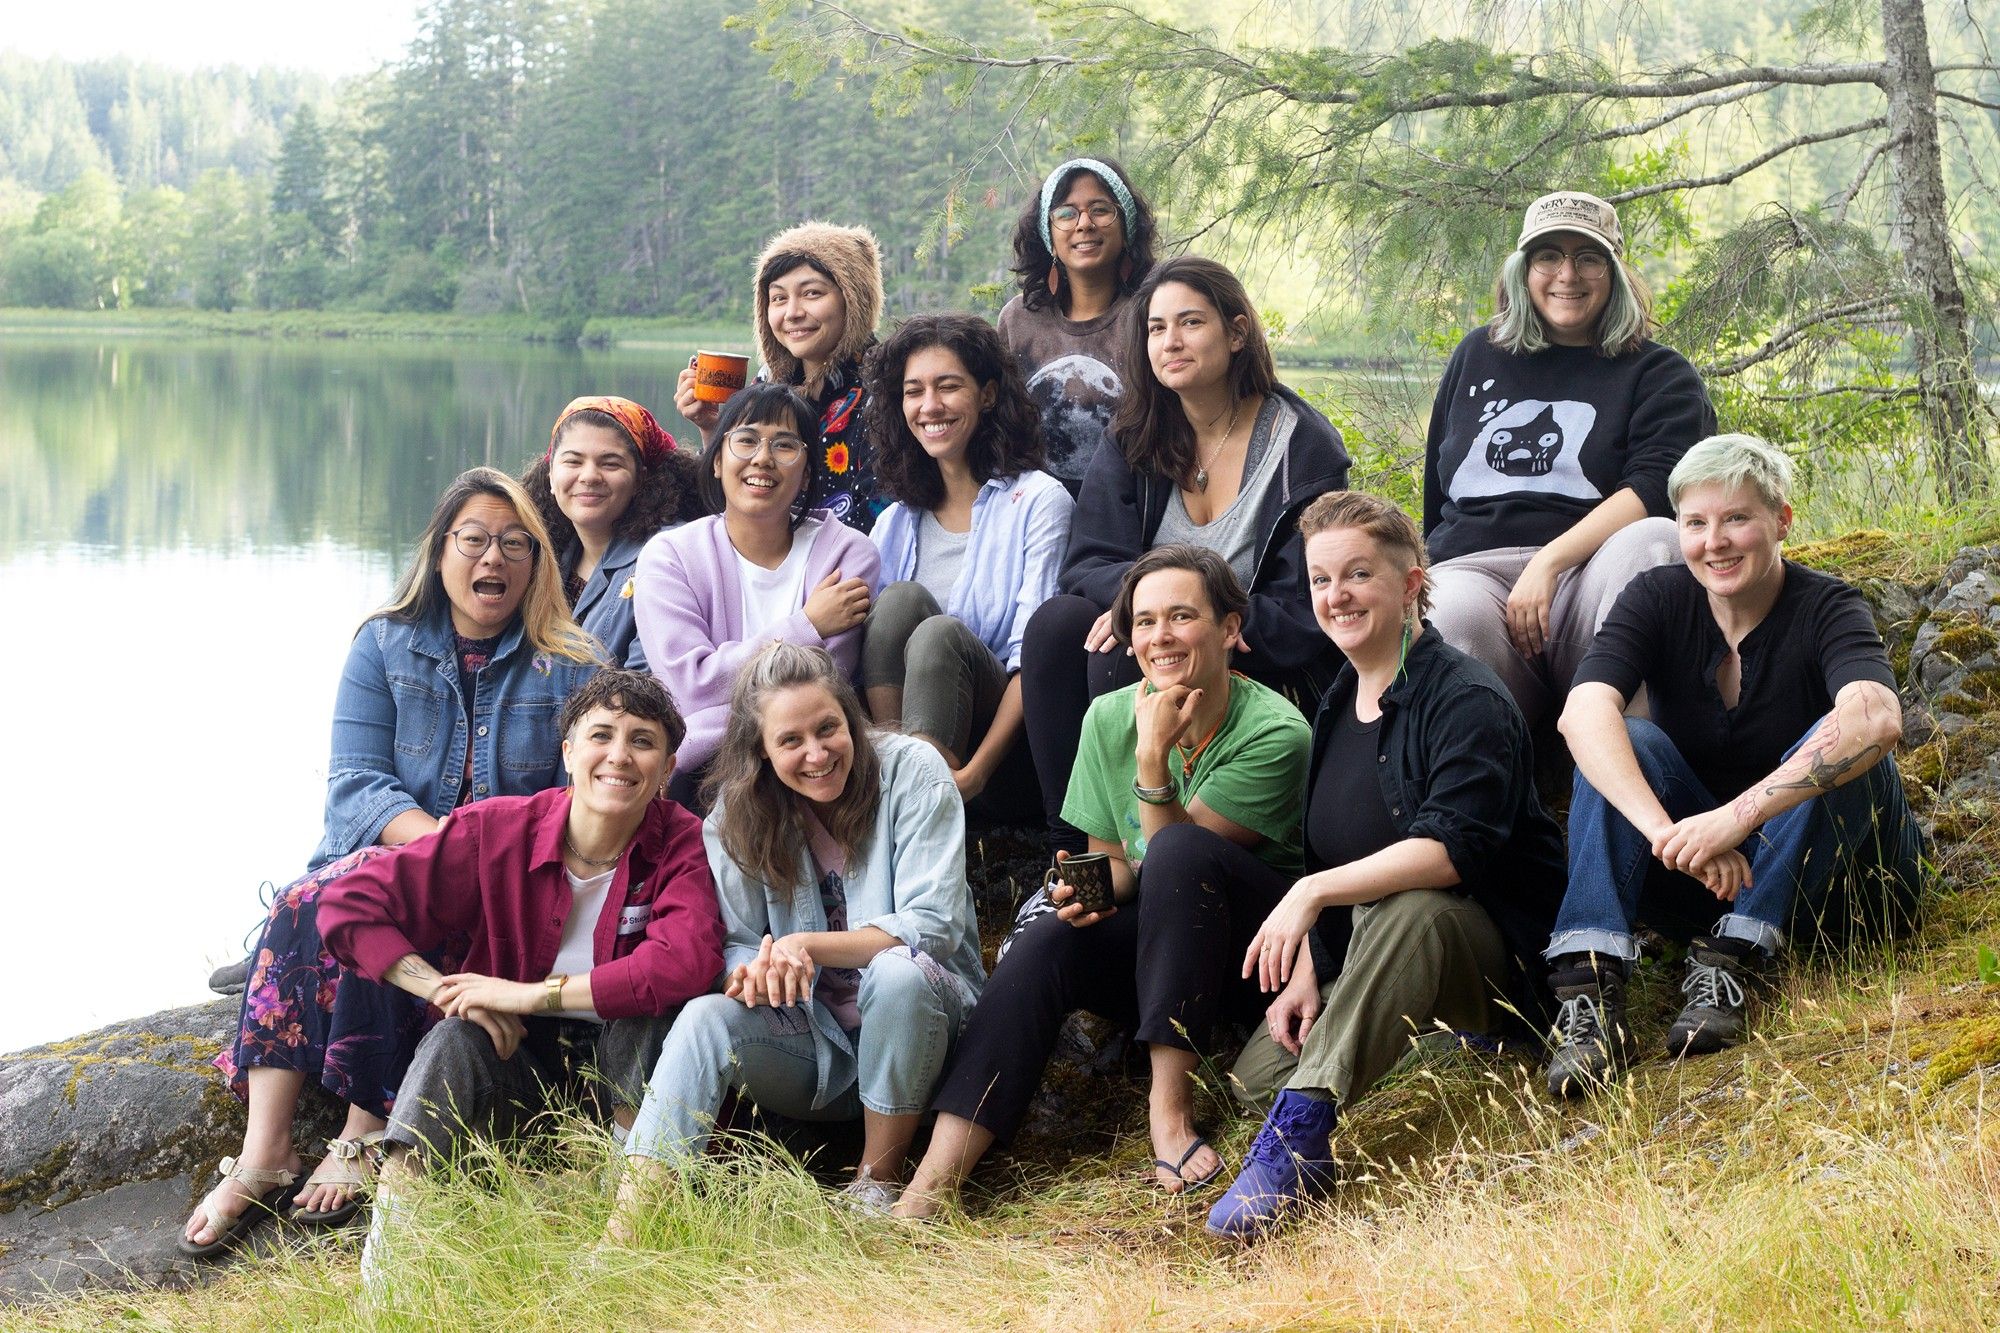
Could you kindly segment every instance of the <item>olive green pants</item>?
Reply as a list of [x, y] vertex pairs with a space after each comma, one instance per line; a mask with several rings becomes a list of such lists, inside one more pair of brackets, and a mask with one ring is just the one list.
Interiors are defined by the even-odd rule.
[[1499, 931], [1484, 909], [1467, 897], [1440, 890], [1407, 890], [1355, 909], [1352, 938], [1341, 975], [1321, 989], [1322, 1011], [1296, 1057], [1275, 1041], [1266, 1025], [1250, 1038], [1233, 1068], [1232, 1087], [1241, 1101], [1261, 1109], [1283, 1088], [1324, 1089], [1344, 1108], [1362, 1096], [1408, 1052], [1414, 1039], [1441, 1023], [1453, 1029], [1487, 1032], [1496, 1027], [1507, 974], [1506, 952]]

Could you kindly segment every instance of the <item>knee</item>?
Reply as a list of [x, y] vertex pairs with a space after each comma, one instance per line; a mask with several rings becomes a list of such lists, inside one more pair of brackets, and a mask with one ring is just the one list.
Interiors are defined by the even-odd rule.
[[1215, 892], [1225, 878], [1222, 862], [1228, 844], [1219, 834], [1193, 823], [1177, 823], [1168, 826], [1148, 842], [1141, 877], [1147, 891], [1139, 896], [1142, 912], [1149, 901], [1179, 896], [1181, 891], [1193, 886]]
[[1679, 534], [1674, 520], [1664, 517], [1646, 517], [1613, 532], [1590, 562], [1605, 561], [1613, 571], [1622, 575], [1618, 581], [1620, 587], [1631, 577], [1648, 569], [1675, 562], [1681, 558]]
[[656, 1070], [662, 1072], [674, 1066], [686, 1067], [689, 1063], [723, 1065], [733, 1046], [733, 1018], [744, 1007], [737, 1001], [722, 994], [710, 994], [695, 998], [683, 1007], [666, 1036]]
[[910, 634], [904, 656], [908, 675], [913, 679], [933, 680], [949, 677], [959, 672], [959, 665], [963, 660], [963, 645], [971, 631], [952, 615], [939, 613], [924, 619]]
[[1093, 602], [1075, 595], [1064, 594], [1050, 598], [1033, 613], [1024, 632], [1023, 645], [1024, 665], [1030, 652], [1039, 660], [1062, 661], [1065, 654], [1074, 657], [1082, 655], [1084, 638], [1100, 612]]
[[898, 945], [878, 953], [862, 973], [857, 1002], [863, 1016], [864, 1027], [873, 1018], [900, 1019], [930, 1012], [939, 1008], [938, 984], [942, 969], [929, 955]]
[[1677, 747], [1660, 726], [1648, 718], [1626, 717], [1624, 721], [1629, 742], [1637, 759], [1650, 776], [1659, 764], [1678, 753]]
[[931, 616], [938, 614], [940, 609], [930, 591], [922, 585], [913, 581], [902, 581], [889, 584], [879, 592], [871, 609], [871, 617], [907, 632], [908, 628]]
[[1500, 602], [1477, 582], [1470, 579], [1438, 581], [1433, 590], [1429, 618], [1433, 626], [1448, 643], [1490, 667], [1514, 653], [1507, 635]]

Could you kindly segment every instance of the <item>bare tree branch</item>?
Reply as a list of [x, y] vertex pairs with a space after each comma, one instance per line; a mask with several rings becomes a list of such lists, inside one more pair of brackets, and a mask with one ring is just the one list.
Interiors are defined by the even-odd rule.
[[1939, 88], [1935, 91], [1937, 97], [1965, 103], [1991, 111], [2000, 111], [2000, 103], [1989, 101]]
[[1886, 293], [1823, 309], [1779, 331], [1758, 348], [1727, 362], [1699, 367], [1703, 375], [1721, 378], [1731, 377], [1782, 354], [1802, 342], [1821, 326], [1838, 321], [1859, 322], [1855, 317], [1870, 315], [1893, 303], [1894, 298]]
[[1914, 386], [1893, 387], [1856, 385], [1836, 385], [1804, 392], [1785, 394], [1762, 393], [1755, 396], [1762, 401], [1780, 403], [1795, 403], [1826, 397], [1843, 395], [1873, 399], [1889, 399], [1919, 396], [1921, 391]]
[[1774, 82], [1767, 81], [1722, 90], [1692, 99], [1682, 105], [1651, 118], [1601, 130], [1584, 137], [1582, 142], [1593, 143], [1638, 136], [1659, 128], [1696, 111], [1729, 104], [1769, 91], [1779, 85]]
[[1606, 196], [1607, 201], [1615, 205], [1631, 200], [1668, 192], [1705, 188], [1729, 183], [1786, 153], [1800, 148], [1882, 128], [1887, 124], [1886, 115], [1821, 132], [1796, 136], [1737, 166], [1713, 175], [1654, 183]]
[[1833, 204], [1833, 214], [1836, 220], [1844, 221], [1848, 210], [1863, 188], [1873, 169], [1886, 152], [1889, 146], [1885, 140], [1872, 146], [1850, 183]]

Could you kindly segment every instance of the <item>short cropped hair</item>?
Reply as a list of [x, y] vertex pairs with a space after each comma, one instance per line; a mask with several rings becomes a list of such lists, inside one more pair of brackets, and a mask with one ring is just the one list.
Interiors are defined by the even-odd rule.
[[1232, 613], [1242, 617], [1247, 613], [1249, 599], [1228, 562], [1214, 550], [1190, 544], [1169, 544], [1155, 547], [1139, 556], [1124, 576], [1112, 609], [1114, 633], [1121, 642], [1130, 644], [1136, 586], [1148, 575], [1166, 570], [1185, 570], [1197, 574], [1202, 581], [1211, 612], [1218, 623]]
[[1682, 495], [1691, 488], [1714, 482], [1727, 492], [1752, 486], [1772, 511], [1781, 510], [1787, 503], [1794, 470], [1791, 460], [1771, 443], [1753, 435], [1734, 433], [1711, 436], [1693, 445], [1670, 472], [1667, 489], [1670, 502], [1678, 512]]
[[1359, 491], [1348, 490], [1323, 493], [1304, 510], [1298, 522], [1302, 543], [1323, 532], [1342, 529], [1359, 531], [1370, 537], [1381, 550], [1407, 569], [1424, 570], [1415, 611], [1420, 618], [1428, 612], [1431, 602], [1428, 550], [1413, 520], [1399, 506], [1379, 496]]
[[671, 694], [651, 672], [619, 669], [602, 669], [587, 679], [566, 701], [559, 717], [559, 732], [566, 738], [577, 725], [595, 709], [605, 709], [659, 724], [664, 732], [670, 751], [677, 751], [686, 734], [686, 723]]

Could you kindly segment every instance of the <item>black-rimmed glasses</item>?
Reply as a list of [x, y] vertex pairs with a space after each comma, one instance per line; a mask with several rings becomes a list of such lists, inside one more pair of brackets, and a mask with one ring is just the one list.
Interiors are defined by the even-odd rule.
[[497, 535], [482, 526], [469, 523], [451, 531], [450, 535], [457, 550], [468, 559], [476, 561], [482, 557], [497, 539], [503, 557], [507, 562], [517, 563], [528, 560], [537, 550], [537, 542], [529, 533], [518, 528], [511, 528]]

